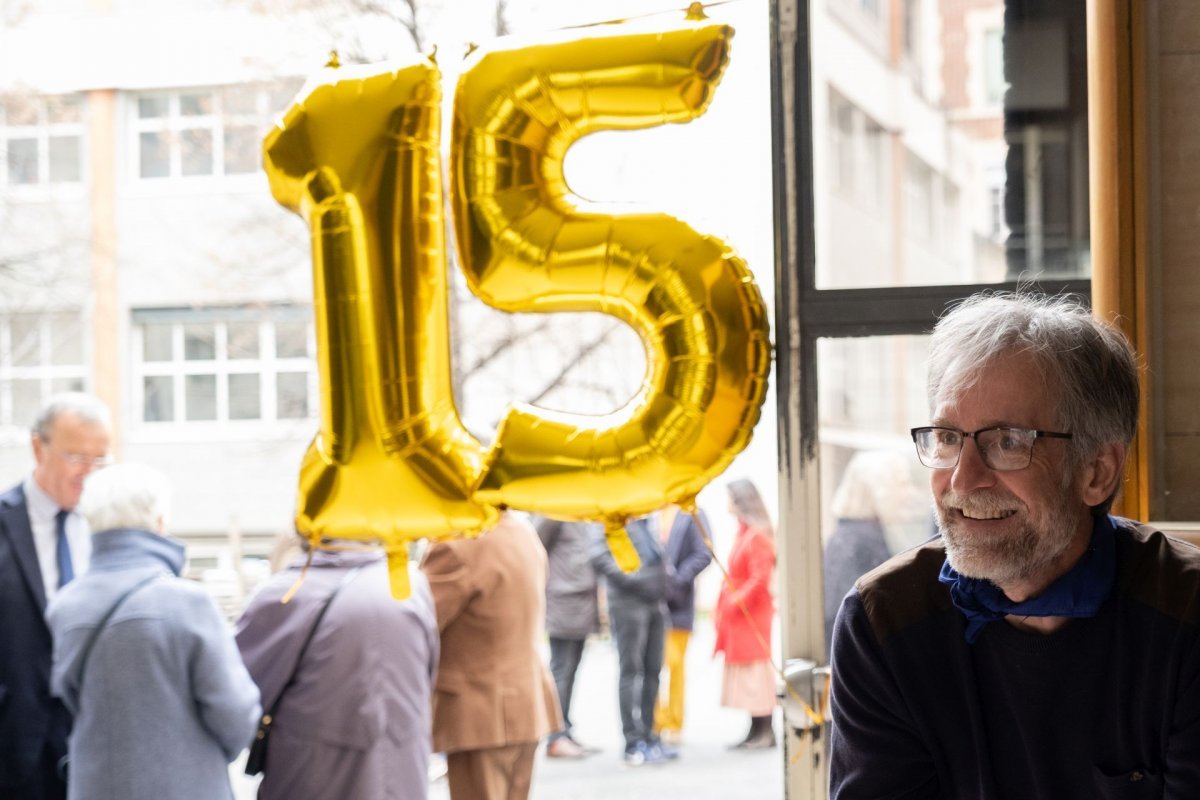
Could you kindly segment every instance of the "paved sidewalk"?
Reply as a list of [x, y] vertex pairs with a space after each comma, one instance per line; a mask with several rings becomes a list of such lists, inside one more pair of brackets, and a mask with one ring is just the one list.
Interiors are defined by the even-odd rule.
[[[588, 745], [603, 748], [601, 753], [582, 760], [547, 759], [540, 752], [534, 775], [532, 800], [738, 800], [782, 800], [784, 793], [782, 746], [766, 751], [729, 751], [726, 746], [743, 738], [750, 720], [743, 713], [720, 707], [721, 661], [711, 659], [713, 632], [708, 620], [700, 620], [688, 649], [686, 718], [680, 760], [661, 765], [627, 767], [620, 761], [623, 749], [617, 703], [617, 670], [615, 646], [610, 640], [591, 640], [585, 652], [576, 685], [572, 713], [577, 738]], [[429, 800], [448, 800], [449, 794], [444, 777], [432, 785]], [[781, 721], [776, 713], [776, 733], [781, 734]]]

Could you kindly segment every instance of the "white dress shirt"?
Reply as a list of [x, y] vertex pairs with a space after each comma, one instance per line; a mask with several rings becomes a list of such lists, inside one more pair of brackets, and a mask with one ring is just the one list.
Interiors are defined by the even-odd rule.
[[[61, 507], [47, 495], [30, 474], [22, 484], [40, 569], [44, 583], [47, 605], [58, 591], [59, 573], [57, 561], [57, 545], [56, 516]], [[86, 571], [91, 555], [91, 538], [87, 522], [75, 509], [66, 518], [66, 531], [71, 554], [74, 576], [78, 577]]]

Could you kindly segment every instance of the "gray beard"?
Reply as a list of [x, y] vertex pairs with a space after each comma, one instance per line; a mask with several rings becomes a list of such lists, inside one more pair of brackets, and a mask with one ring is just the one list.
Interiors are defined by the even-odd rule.
[[935, 505], [939, 529], [943, 538], [947, 558], [952, 568], [963, 576], [989, 580], [997, 586], [1034, 579], [1067, 550], [1076, 536], [1078, 516], [1068, 505], [1068, 493], [1064, 490], [1053, 505], [1037, 517], [1029, 517], [1028, 508], [1021, 508], [1025, 520], [1014, 535], [1000, 538], [977, 537], [965, 533], [940, 505]]

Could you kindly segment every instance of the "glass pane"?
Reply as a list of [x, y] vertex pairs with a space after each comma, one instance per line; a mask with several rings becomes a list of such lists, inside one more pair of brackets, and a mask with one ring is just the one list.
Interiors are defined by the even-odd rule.
[[143, 360], [149, 362], [156, 362], [171, 361], [173, 356], [172, 331], [173, 327], [170, 323], [147, 323], [142, 326], [143, 336]]
[[282, 113], [292, 102], [304, 83], [303, 79], [284, 79], [280, 81], [271, 89], [269, 99], [269, 109], [272, 114]]
[[149, 422], [172, 421], [174, 417], [174, 404], [173, 379], [169, 376], [145, 376], [143, 380], [143, 420]]
[[10, 382], [12, 397], [12, 420], [14, 425], [31, 428], [41, 408], [42, 403], [41, 388], [41, 381], [37, 379], [15, 379]]
[[37, 184], [38, 180], [38, 147], [37, 140], [32, 138], [17, 138], [8, 140], [6, 149], [8, 180], [10, 184], [17, 185]]
[[308, 326], [306, 322], [295, 321], [291, 322], [275, 322], [276, 352], [276, 358], [295, 358], [308, 356], [307, 336]]
[[239, 126], [235, 127], [226, 127], [224, 131], [224, 168], [225, 174], [241, 174], [255, 172], [258, 168], [260, 143], [261, 139], [256, 128], [249, 126]]
[[934, 531], [927, 470], [918, 463], [908, 429], [928, 423], [929, 410], [925, 395], [925, 365], [928, 343], [923, 335], [818, 340], [817, 347], [822, 527], [824, 544], [825, 608], [827, 644], [830, 625], [840, 602], [858, 577], [891, 555], [926, 540]]
[[184, 341], [184, 360], [211, 360], [215, 358], [216, 351], [215, 336], [215, 326], [211, 323], [191, 323], [183, 325]]
[[48, 98], [47, 103], [48, 121], [52, 124], [77, 123], [82, 121], [83, 97], [77, 94], [61, 95]]
[[22, 96], [15, 94], [8, 94], [4, 100], [5, 124], [10, 127], [31, 126], [38, 124], [39, 118], [39, 104], [36, 98], [28, 96]]
[[138, 98], [138, 116], [143, 119], [154, 118], [163, 118], [167, 116], [169, 111], [169, 101], [167, 95], [145, 95]]
[[170, 155], [167, 134], [159, 132], [144, 132], [139, 135], [139, 177], [144, 178], [158, 178], [170, 176]]
[[77, 136], [50, 136], [49, 141], [49, 179], [51, 183], [72, 182], [77, 182], [81, 180], [81, 138]]
[[179, 98], [180, 102], [180, 114], [183, 116], [198, 116], [212, 113], [213, 95], [208, 92], [202, 92], [200, 93], [181, 93]]
[[954, 284], [1090, 277], [1085, 3], [948, 3], [856, 1], [809, 3], [813, 40], [839, 43], [818, 50], [812, 67], [813, 125], [818, 289]]
[[232, 359], [255, 359], [260, 357], [259, 342], [259, 322], [231, 322], [226, 325], [227, 339], [227, 358]]
[[185, 420], [192, 421], [216, 420], [217, 397], [216, 390], [216, 375], [185, 375]]
[[235, 115], [250, 115], [256, 113], [257, 92], [254, 86], [238, 86], [234, 87], [227, 87], [222, 90], [222, 110], [226, 118]]
[[70, 392], [80, 392], [84, 390], [84, 379], [81, 377], [68, 377], [64, 378], [56, 378], [51, 381], [51, 393]]
[[229, 417], [234, 420], [249, 419], [257, 419], [261, 418], [260, 385], [260, 376], [256, 373], [249, 374], [232, 374], [228, 376], [229, 398]]
[[280, 419], [294, 419], [305, 418], [309, 416], [308, 392], [308, 372], [282, 372], [277, 374], [276, 393], [276, 417]]
[[51, 316], [49, 320], [50, 348], [50, 364], [57, 366], [75, 366], [83, 363], [83, 346], [82, 323], [79, 315], [67, 314], [56, 314]]
[[213, 144], [212, 131], [205, 129], [190, 129], [180, 133], [182, 174], [186, 176], [212, 174], [213, 168]]
[[31, 314], [21, 314], [12, 317], [10, 323], [11, 349], [11, 363], [15, 366], [38, 366], [41, 362], [40, 336], [41, 320], [39, 316]]

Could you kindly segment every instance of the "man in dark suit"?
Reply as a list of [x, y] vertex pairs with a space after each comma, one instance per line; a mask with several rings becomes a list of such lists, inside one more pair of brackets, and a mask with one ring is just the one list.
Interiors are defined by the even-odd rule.
[[658, 529], [663, 541], [668, 583], [666, 596], [669, 618], [664, 649], [664, 667], [667, 672], [667, 691], [660, 698], [655, 717], [660, 736], [671, 744], [679, 744], [683, 724], [685, 680], [685, 654], [693, 627], [695, 612], [695, 582], [697, 577], [711, 562], [712, 554], [705, 542], [704, 532], [709, 531], [707, 515], [698, 510], [696, 516], [680, 512], [678, 506], [670, 505], [658, 513]]
[[107, 462], [110, 434], [110, 412], [99, 400], [83, 393], [65, 393], [50, 398], [32, 429], [32, 445], [36, 467], [23, 482], [0, 495], [0, 637], [0, 770], [0, 800], [39, 800], [66, 797], [66, 785], [57, 767], [64, 754], [71, 721], [67, 710], [49, 692], [52, 644], [44, 613], [48, 601], [64, 584], [86, 568], [90, 552], [90, 535], [85, 520], [75, 511], [87, 474]]

